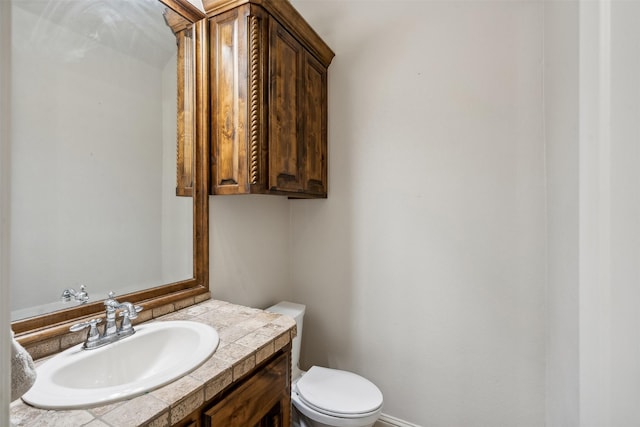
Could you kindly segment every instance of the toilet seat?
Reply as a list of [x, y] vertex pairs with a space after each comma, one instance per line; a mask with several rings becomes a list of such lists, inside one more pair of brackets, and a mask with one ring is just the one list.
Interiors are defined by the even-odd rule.
[[354, 373], [345, 371], [313, 366], [308, 372], [299, 379], [295, 385], [295, 391], [302, 402], [310, 408], [320, 413], [334, 417], [345, 418], [361, 418], [370, 416], [379, 412], [383, 402], [383, 396], [379, 389], [370, 381]]
[[[322, 426], [347, 427], [368, 427], [373, 426], [375, 422], [379, 419], [382, 409], [382, 407], [370, 415], [356, 418], [349, 418], [337, 417], [321, 413], [311, 408], [305, 403], [301, 401], [298, 393], [292, 391], [292, 402], [294, 409], [298, 413], [300, 417], [306, 417], [310, 421], [318, 423]], [[292, 424], [297, 427], [307, 427], [316, 424], [304, 423]]]

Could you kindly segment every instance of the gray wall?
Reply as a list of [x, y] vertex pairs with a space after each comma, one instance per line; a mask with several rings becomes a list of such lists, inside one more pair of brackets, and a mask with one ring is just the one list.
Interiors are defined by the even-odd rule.
[[544, 424], [545, 322], [546, 262], [542, 61], [543, 57], [543, 6], [542, 2], [460, 1], [300, 1], [293, 2], [336, 53], [329, 75], [329, 199], [292, 203], [291, 265], [294, 300], [308, 305], [303, 340], [303, 367], [317, 364], [359, 372], [379, 385], [385, 396], [384, 412], [422, 426], [466, 426], [511, 425], [539, 427]]

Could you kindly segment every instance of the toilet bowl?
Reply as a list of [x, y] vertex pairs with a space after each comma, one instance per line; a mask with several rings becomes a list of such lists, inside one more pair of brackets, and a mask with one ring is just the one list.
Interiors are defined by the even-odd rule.
[[315, 366], [311, 367], [306, 373], [300, 370], [298, 366], [305, 305], [287, 302], [282, 302], [266, 309], [266, 311], [288, 315], [295, 319], [297, 328], [297, 335], [292, 344], [292, 401], [294, 409], [293, 427], [372, 427], [380, 416], [383, 403], [383, 396], [377, 386], [365, 378], [354, 373], [346, 371]]

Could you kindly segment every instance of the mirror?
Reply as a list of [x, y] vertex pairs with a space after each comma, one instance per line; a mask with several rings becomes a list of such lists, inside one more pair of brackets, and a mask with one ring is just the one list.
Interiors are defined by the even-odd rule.
[[[203, 74], [196, 71], [196, 49], [199, 20], [205, 15], [185, 0], [62, 0], [12, 0], [12, 38], [11, 231], [10, 256], [11, 307], [14, 332], [23, 333], [101, 311], [100, 301], [112, 290], [120, 297], [151, 306], [207, 291], [206, 267], [208, 252], [206, 180], [197, 178], [207, 157], [199, 152], [206, 149], [196, 112], [198, 80]], [[70, 308], [75, 303], [59, 301], [64, 288], [78, 289], [85, 284], [91, 302]]]

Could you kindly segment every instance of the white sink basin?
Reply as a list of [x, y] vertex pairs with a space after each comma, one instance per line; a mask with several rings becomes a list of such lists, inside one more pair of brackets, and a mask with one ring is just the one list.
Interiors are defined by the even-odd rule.
[[44, 363], [37, 368], [37, 379], [33, 387], [22, 397], [24, 401], [34, 406], [45, 409], [77, 409], [101, 405], [137, 396], [167, 384], [193, 371], [212, 355], [219, 343], [219, 337], [216, 330], [204, 324], [188, 321], [163, 321], [136, 326], [136, 334], [119, 341], [94, 350], [83, 350], [81, 344], [60, 353]]

